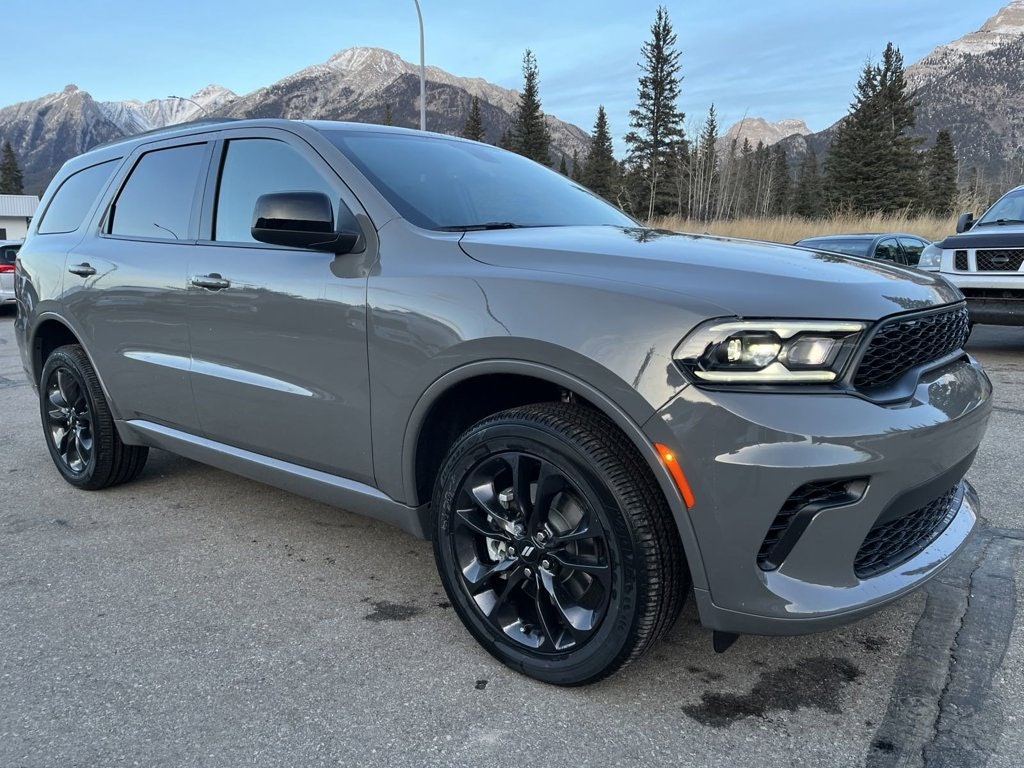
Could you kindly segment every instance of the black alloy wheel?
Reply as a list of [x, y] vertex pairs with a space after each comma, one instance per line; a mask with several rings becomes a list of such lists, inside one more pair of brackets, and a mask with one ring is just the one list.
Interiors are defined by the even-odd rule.
[[52, 367], [44, 383], [44, 416], [52, 450], [67, 472], [73, 475], [83, 475], [94, 459], [94, 446], [92, 413], [84, 384], [76, 371], [63, 365]]
[[472, 634], [497, 658], [530, 676], [555, 684], [576, 685], [597, 681], [637, 658], [671, 625], [681, 605], [686, 576], [677, 533], [661, 492], [635, 449], [614, 425], [592, 409], [566, 404], [541, 404], [507, 411], [481, 421], [456, 441], [440, 474], [435, 494], [435, 555], [443, 583], [453, 605]]
[[97, 490], [129, 481], [138, 476], [145, 464], [148, 454], [148, 447], [126, 445], [120, 439], [98, 378], [86, 354], [79, 345], [67, 345], [54, 350], [46, 359], [40, 379], [40, 413], [47, 446], [55, 466], [67, 482], [82, 489]]

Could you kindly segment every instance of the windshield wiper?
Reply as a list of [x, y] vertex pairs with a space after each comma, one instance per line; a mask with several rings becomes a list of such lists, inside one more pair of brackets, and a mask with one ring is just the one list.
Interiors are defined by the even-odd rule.
[[990, 221], [980, 222], [974, 226], [976, 227], [981, 226], [996, 225], [1019, 224], [1024, 223], [1024, 220], [1018, 219], [1011, 219], [1001, 218], [996, 220]]
[[448, 231], [452, 232], [465, 231], [478, 231], [508, 229], [521, 228], [527, 226], [511, 222], [488, 222], [484, 223], [446, 226], [435, 228], [439, 231]]

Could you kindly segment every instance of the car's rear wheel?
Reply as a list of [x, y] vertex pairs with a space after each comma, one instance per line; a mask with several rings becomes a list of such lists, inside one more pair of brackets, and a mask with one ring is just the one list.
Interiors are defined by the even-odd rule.
[[42, 423], [48, 449], [55, 466], [67, 482], [82, 489], [95, 490], [126, 482], [138, 476], [146, 462], [149, 448], [125, 445], [117, 434], [111, 413], [93, 367], [79, 345], [67, 345], [54, 350], [45, 362], [40, 381], [40, 406]]
[[592, 409], [569, 404], [540, 404], [509, 410], [484, 419], [462, 435], [451, 448], [437, 481], [433, 503], [435, 555], [441, 578], [455, 610], [477, 640], [498, 659], [529, 676], [554, 684], [576, 685], [599, 681], [640, 656], [671, 626], [682, 604], [687, 577], [677, 532], [663, 496], [635, 448], [613, 424]]

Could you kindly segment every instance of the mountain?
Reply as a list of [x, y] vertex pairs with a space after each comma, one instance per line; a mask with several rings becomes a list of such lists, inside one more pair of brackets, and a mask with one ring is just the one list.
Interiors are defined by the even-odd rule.
[[[64, 161], [98, 144], [124, 136], [208, 116], [247, 117], [276, 117], [347, 120], [358, 122], [384, 122], [389, 110], [393, 125], [412, 127], [419, 126], [419, 68], [387, 50], [376, 48], [349, 48], [336, 54], [323, 63], [310, 66], [256, 91], [240, 96], [221, 86], [211, 84], [188, 97], [171, 97], [143, 102], [135, 100], [100, 102], [74, 85], [68, 85], [62, 92], [0, 108], [0, 141], [10, 141], [21, 166], [27, 191], [41, 192]], [[505, 130], [512, 128], [520, 94], [478, 78], [458, 77], [435, 67], [426, 67], [426, 103], [428, 130], [455, 135], [461, 132], [473, 98], [478, 97], [487, 141], [496, 144]], [[557, 164], [562, 154], [570, 161], [574, 151], [584, 157], [589, 147], [589, 135], [579, 127], [546, 114], [545, 120], [552, 137], [552, 163]]]
[[813, 133], [803, 120], [793, 118], [770, 122], [760, 117], [753, 117], [740, 120], [730, 127], [720, 140], [727, 148], [730, 144], [735, 139], [740, 148], [746, 138], [754, 148], [760, 141], [766, 146], [770, 146], [789, 136], [796, 135], [805, 135]]
[[1024, 33], [1024, 1], [1012, 2], [983, 24], [981, 28], [949, 43], [940, 46], [906, 69], [908, 86], [913, 89], [917, 89], [944, 77], [971, 57], [982, 55], [1012, 43]]
[[[933, 144], [938, 130], [948, 129], [953, 139], [960, 165], [961, 180], [966, 181], [976, 168], [990, 184], [1002, 188], [1021, 182], [1024, 171], [1024, 0], [1014, 0], [985, 22], [979, 30], [940, 46], [906, 69], [907, 82], [919, 102], [913, 134], [923, 139], [923, 147]], [[780, 142], [793, 166], [799, 164], [810, 146], [823, 161], [840, 121], [823, 131], [805, 136], [791, 136]]]

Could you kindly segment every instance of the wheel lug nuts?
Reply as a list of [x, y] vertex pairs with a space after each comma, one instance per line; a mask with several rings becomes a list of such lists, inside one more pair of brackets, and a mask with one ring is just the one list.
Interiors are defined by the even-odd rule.
[[524, 574], [527, 578], [532, 577], [533, 573], [532, 569], [528, 568], [524, 569]]
[[542, 568], [549, 570], [551, 567], [551, 563], [548, 559], [543, 559], [541, 563]]
[[536, 540], [541, 543], [545, 542], [547, 538], [547, 534], [543, 531], [539, 531], [536, 535]]
[[513, 557], [516, 555], [516, 551], [514, 547], [508, 547], [506, 551], [508, 555], [508, 556]]
[[520, 524], [516, 524], [513, 529], [514, 535], [521, 537], [525, 531], [524, 527]]

